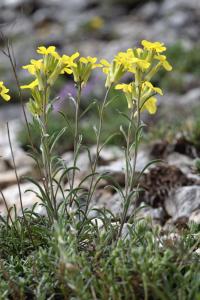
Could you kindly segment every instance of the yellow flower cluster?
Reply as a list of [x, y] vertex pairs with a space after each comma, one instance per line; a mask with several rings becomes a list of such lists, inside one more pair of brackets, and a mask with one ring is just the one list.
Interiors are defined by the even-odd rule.
[[[145, 109], [152, 114], [156, 112], [156, 100], [155, 95], [158, 94], [162, 95], [161, 89], [153, 86], [151, 82], [152, 77], [163, 67], [166, 71], [171, 71], [172, 67], [167, 60], [166, 56], [162, 54], [166, 49], [163, 43], [157, 42], [152, 43], [143, 39], [141, 48], [129, 49], [125, 52], [120, 52], [116, 55], [111, 63], [104, 59], [102, 59], [99, 64], [96, 57], [80, 57], [78, 51], [70, 56], [66, 55], [60, 56], [57, 52], [55, 46], [43, 47], [45, 46], [38, 47], [37, 52], [39, 54], [43, 57], [37, 60], [32, 59], [29, 64], [23, 67], [25, 69], [36, 78], [29, 84], [20, 87], [23, 89], [31, 89], [33, 100], [31, 101], [30, 108], [33, 113], [37, 114], [41, 113], [43, 104], [44, 92], [46, 93], [45, 103], [47, 104], [50, 91], [49, 88], [54, 85], [55, 82], [59, 75], [65, 73], [73, 75], [74, 81], [78, 86], [84, 86], [87, 82], [93, 69], [100, 67], [106, 75], [106, 81], [105, 86], [109, 88], [114, 85], [117, 90], [122, 90], [126, 96], [129, 108], [133, 108], [139, 101], [139, 107], [142, 112]], [[130, 73], [134, 79], [128, 84], [123, 83], [117, 84], [126, 73]]]
[[[54, 85], [55, 82], [59, 75], [65, 73], [72, 74], [76, 83], [82, 86], [86, 84], [90, 76], [93, 69], [102, 66], [96, 63], [97, 59], [96, 57], [78, 57], [81, 55], [77, 52], [70, 56], [65, 55], [61, 56], [58, 53], [55, 46], [50, 46], [47, 48], [42, 46], [37, 49], [38, 54], [42, 55], [42, 59], [36, 60], [32, 59], [29, 64], [23, 67], [23, 69], [27, 70], [31, 75], [35, 77], [33, 81], [30, 84], [21, 86], [21, 89], [31, 89], [32, 96], [33, 100], [30, 101], [28, 105], [31, 112], [34, 114], [40, 115], [44, 109], [44, 105], [47, 105], [48, 101], [49, 101], [50, 87]], [[44, 93], [46, 98], [44, 102], [44, 100]]]
[[102, 65], [96, 64], [97, 58], [88, 56], [89, 57], [80, 57], [77, 62], [77, 58], [81, 55], [77, 52], [70, 56], [65, 55], [61, 56], [56, 52], [56, 48], [54, 46], [50, 46], [46, 48], [42, 46], [37, 48], [37, 53], [43, 55], [43, 59], [35, 60], [32, 59], [29, 65], [23, 66], [23, 69], [27, 69], [30, 74], [35, 76], [37, 78], [28, 85], [22, 86], [20, 87], [23, 89], [29, 88], [32, 89], [38, 86], [39, 90], [43, 90], [45, 85], [50, 85], [50, 86], [54, 84], [58, 76], [65, 73], [69, 74], [73, 74], [75, 83], [85, 84], [87, 81], [91, 73], [91, 70]]
[[2, 81], [0, 81], [0, 96], [4, 99], [2, 100], [9, 101], [11, 97], [10, 96], [9, 94], [8, 96], [9, 89], [7, 89]]
[[119, 52], [110, 64], [107, 60], [102, 60], [101, 62], [103, 66], [103, 71], [107, 76], [106, 82], [106, 86], [109, 87], [114, 84], [115, 84], [122, 78], [125, 73], [129, 73], [133, 75], [133, 80], [131, 83], [127, 84], [124, 83], [116, 85], [115, 89], [123, 91], [127, 99], [128, 107], [131, 108], [139, 101], [139, 107], [141, 111], [146, 110], [151, 114], [155, 113], [157, 108], [156, 105], [157, 100], [155, 97], [156, 93], [162, 95], [161, 89], [153, 86], [150, 81], [155, 74], [159, 71], [161, 67], [168, 71], [172, 71], [172, 67], [167, 60], [166, 56], [159, 54], [167, 50], [163, 43], [157, 42], [152, 43], [143, 39], [142, 44], [143, 48], [129, 49], [125, 52]]

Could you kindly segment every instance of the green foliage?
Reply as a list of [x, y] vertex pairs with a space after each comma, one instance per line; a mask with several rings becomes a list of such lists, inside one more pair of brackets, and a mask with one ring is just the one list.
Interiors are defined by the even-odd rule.
[[[118, 132], [121, 125], [123, 125], [126, 129], [127, 125], [127, 119], [121, 114], [127, 112], [126, 100], [123, 94], [120, 92], [113, 90], [111, 94], [110, 98], [113, 99], [108, 106], [106, 111], [104, 115], [104, 125], [101, 136], [101, 142], [104, 142], [109, 136]], [[56, 153], [60, 154], [67, 151], [73, 149], [73, 138], [74, 127], [73, 118], [74, 112], [68, 108], [66, 116], [61, 115], [58, 113], [53, 115], [49, 117], [49, 132], [51, 136], [54, 133], [58, 133], [62, 128], [67, 127], [66, 133], [61, 137], [56, 145]], [[88, 145], [92, 145], [96, 142], [96, 138], [94, 128], [98, 123], [98, 119], [99, 119], [97, 106], [94, 106], [83, 119], [80, 124], [81, 130], [83, 137], [83, 143]], [[39, 148], [40, 142], [40, 130], [36, 123], [32, 123], [30, 126], [31, 138], [33, 145], [37, 148]], [[27, 132], [26, 123], [19, 133], [18, 139], [21, 145], [25, 150], [29, 150], [30, 141]], [[119, 145], [123, 144], [123, 140], [122, 135], [118, 134], [111, 139], [109, 143], [115, 145]], [[82, 111], [84, 111], [85, 107], [82, 107]], [[122, 112], [118, 114], [117, 111]], [[65, 114], [65, 110], [63, 113]]]
[[[48, 223], [46, 219], [46, 226], [40, 228], [44, 235], [49, 237], [33, 249], [30, 242], [21, 245], [30, 251], [11, 254], [13, 250], [13, 245], [10, 239], [10, 232], [14, 229], [3, 224], [0, 228], [0, 235], [4, 234], [6, 229], [8, 234], [4, 235], [4, 243], [1, 242], [0, 265], [0, 299], [110, 299], [185, 299], [190, 300], [199, 299], [200, 272], [198, 255], [193, 252], [198, 246], [198, 226], [191, 225], [189, 229], [184, 231], [180, 239], [175, 241], [170, 238], [165, 242], [157, 227], [153, 229], [147, 221], [139, 221], [134, 225], [130, 225], [128, 238], [115, 242], [115, 227], [104, 219], [107, 229], [103, 228], [99, 229], [88, 221], [80, 237], [77, 233], [77, 228], [73, 228], [63, 219], [53, 227], [48, 229]], [[41, 226], [41, 220], [36, 218], [34, 222]], [[16, 241], [17, 247], [20, 243]], [[45, 224], [45, 218], [42, 223]]]
[[[95, 58], [81, 58], [76, 64], [72, 61], [78, 57], [78, 53], [60, 58], [54, 47], [39, 47], [37, 52], [43, 55], [43, 60], [33, 61], [26, 68], [36, 79], [22, 89], [31, 89], [32, 102], [29, 107], [33, 120], [30, 126], [30, 142], [23, 130], [21, 137], [24, 146], [34, 144], [29, 153], [36, 161], [40, 179], [28, 178], [37, 188], [36, 196], [41, 200], [46, 216], [42, 218], [33, 211], [24, 210], [21, 206], [23, 218], [18, 217], [16, 213], [12, 220], [11, 212], [5, 202], [8, 213], [7, 219], [1, 218], [2, 224], [0, 228], [0, 299], [65, 299], [103, 299], [117, 300], [142, 299], [189, 299], [199, 299], [200, 271], [198, 264], [199, 257], [195, 250], [199, 248], [199, 229], [193, 225], [173, 238], [158, 227], [152, 226], [151, 222], [128, 218], [128, 213], [139, 192], [139, 178], [147, 167], [155, 161], [149, 162], [138, 176], [136, 170], [137, 156], [144, 125], [141, 119], [141, 112], [144, 108], [151, 114], [156, 112], [156, 100], [153, 93], [162, 94], [161, 90], [144, 80], [154, 75], [158, 70], [154, 64], [155, 54], [152, 49], [159, 52], [165, 51], [163, 44], [143, 41], [144, 52], [136, 51], [136, 61], [131, 62], [129, 54], [134, 58], [134, 51], [118, 54], [117, 58], [119, 65], [114, 61], [110, 64], [105, 61], [103, 70], [107, 75], [105, 96], [103, 102], [87, 107], [82, 106], [81, 95], [83, 87], [87, 82], [93, 67], [97, 67]], [[119, 136], [110, 142], [125, 145], [125, 189], [115, 182], [110, 187], [118, 193], [123, 202], [122, 210], [117, 217], [107, 210], [94, 209], [97, 218], [91, 218], [92, 202], [99, 181], [110, 176], [97, 171], [97, 167], [100, 151], [112, 135], [117, 132]], [[50, 92], [57, 78], [62, 71], [72, 72], [77, 89], [77, 95], [72, 101], [75, 109], [69, 108], [56, 117], [52, 108], [56, 99], [50, 97]], [[82, 148], [87, 148], [90, 161], [90, 169], [87, 174], [77, 186], [76, 182], [77, 162], [78, 156]], [[124, 74], [124, 70], [134, 73], [131, 84], [118, 86], [123, 92], [125, 97], [113, 90], [113, 86]], [[58, 155], [68, 149], [73, 149], [73, 165], [69, 168]], [[144, 62], [141, 68], [141, 53], [151, 54], [153, 67], [149, 73], [150, 62]], [[171, 67], [164, 57], [159, 57], [158, 69], [161, 65], [170, 72]], [[95, 159], [92, 158], [88, 145], [96, 142]], [[83, 188], [83, 182], [89, 182], [89, 188]], [[130, 110], [126, 109], [127, 102]], [[98, 227], [98, 222], [103, 224]]]

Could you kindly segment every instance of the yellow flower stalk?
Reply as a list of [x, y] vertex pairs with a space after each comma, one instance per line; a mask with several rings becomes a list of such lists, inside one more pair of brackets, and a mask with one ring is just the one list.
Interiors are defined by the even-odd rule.
[[2, 81], [0, 81], [0, 96], [4, 99], [2, 100], [9, 101], [11, 98], [9, 94], [8, 96], [9, 89], [7, 89]]
[[[122, 230], [127, 217], [127, 213], [131, 202], [131, 199], [134, 193], [134, 189], [138, 184], [136, 173], [136, 165], [138, 152], [138, 148], [140, 141], [142, 128], [141, 117], [141, 112], [145, 110], [150, 114], [156, 113], [157, 109], [157, 100], [155, 96], [158, 94], [163, 95], [162, 91], [159, 87], [155, 87], [150, 81], [155, 74], [159, 71], [161, 67], [168, 71], [172, 70], [171, 64], [170, 66], [165, 55], [161, 55], [166, 49], [165, 44], [158, 42], [151, 42], [143, 39], [142, 44], [143, 48], [128, 49], [126, 52], [120, 52], [115, 56], [114, 60], [117, 65], [121, 67], [124, 73], [130, 73], [130, 83], [120, 83], [115, 86], [115, 90], [122, 90], [127, 100], [128, 106], [130, 110], [127, 134], [122, 128], [122, 132], [125, 138], [126, 144], [126, 161], [125, 184], [125, 191], [124, 200], [125, 198], [124, 208], [121, 216], [120, 227], [118, 233], [118, 237], [121, 237]], [[106, 65], [103, 71], [107, 74], [106, 85], [107, 83], [108, 77], [111, 73], [111, 66]], [[134, 141], [131, 137], [134, 127]], [[115, 84], [118, 81], [114, 81]]]
[[[157, 42], [153, 43], [145, 40], [142, 41], [143, 48], [129, 49], [125, 52], [120, 52], [115, 56], [114, 61], [122, 68], [125, 73], [127, 72], [131, 73], [133, 77], [132, 81], [128, 84], [123, 83], [116, 85], [115, 89], [123, 91], [127, 99], [129, 109], [133, 109], [135, 103], [136, 107], [138, 102], [138, 108], [142, 111], [146, 109], [150, 114], [156, 113], [156, 106], [157, 100], [155, 97], [156, 94], [164, 95], [162, 91], [159, 87], [154, 87], [150, 81], [154, 75], [158, 72], [161, 67], [168, 71], [172, 71], [172, 67], [167, 60], [166, 56], [159, 53], [166, 51], [166, 48], [163, 43]], [[103, 72], [107, 74], [107, 79], [110, 74], [111, 65], [106, 62], [105, 60]]]

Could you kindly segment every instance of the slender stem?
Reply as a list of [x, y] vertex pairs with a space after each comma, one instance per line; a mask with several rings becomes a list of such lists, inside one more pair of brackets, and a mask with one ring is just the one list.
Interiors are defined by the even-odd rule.
[[141, 122], [140, 117], [140, 104], [141, 92], [141, 88], [139, 88], [139, 95], [137, 103], [137, 119], [136, 123], [135, 138], [134, 156], [133, 162], [132, 173], [131, 173], [130, 188], [129, 186], [130, 190], [131, 191], [133, 187], [135, 174], [136, 170], [136, 165], [138, 153], [138, 145], [139, 147], [138, 138], [138, 130]]
[[81, 94], [82, 90], [81, 83], [79, 83], [78, 86], [77, 99], [76, 104], [75, 121], [75, 127], [74, 144], [74, 155], [76, 155], [77, 146], [78, 142], [79, 130], [79, 112], [80, 108]]
[[49, 148], [48, 135], [48, 113], [46, 109], [47, 109], [48, 100], [47, 95], [48, 91], [48, 87], [46, 84], [44, 94], [43, 111], [43, 115], [41, 133], [41, 144], [43, 151], [43, 155], [42, 155], [44, 167], [46, 185], [46, 189], [44, 190], [50, 194], [50, 198], [51, 208], [53, 211], [53, 215], [56, 220], [58, 219], [57, 210], [56, 200], [54, 196], [53, 184], [52, 177], [51, 155]]
[[[135, 143], [134, 148], [134, 152], [133, 165], [130, 173], [129, 164], [130, 160], [131, 162], [130, 143], [130, 138], [131, 130], [134, 114], [132, 111], [131, 118], [129, 124], [127, 141], [126, 156], [127, 154], [126, 161], [126, 166], [127, 164], [126, 171], [126, 178], [125, 197], [125, 201], [124, 208], [122, 214], [119, 231], [118, 234], [118, 238], [120, 237], [123, 229], [124, 224], [126, 220], [127, 215], [131, 200], [131, 197], [129, 197], [133, 187], [136, 169], [136, 165], [138, 152], [138, 132], [141, 120], [140, 119], [140, 108], [141, 90], [141, 86], [139, 86], [138, 89], [138, 98], [136, 102], [136, 118], [137, 116], [135, 131], [135, 137], [134, 139]], [[128, 179], [130, 176], [130, 182], [129, 179]]]
[[79, 235], [83, 227], [88, 211], [90, 202], [92, 198], [94, 192], [93, 185], [94, 187], [94, 182], [96, 170], [99, 158], [100, 150], [100, 142], [102, 130], [103, 120], [103, 116], [107, 101], [109, 93], [111, 89], [112, 85], [106, 90], [106, 91], [103, 102], [100, 109], [99, 118], [99, 123], [97, 135], [96, 149], [95, 158], [94, 162], [91, 168], [92, 170], [91, 179], [89, 188], [88, 193], [88, 199], [87, 197], [85, 212], [83, 221], [82, 226], [79, 231]]
[[130, 151], [130, 146], [131, 132], [132, 126], [134, 115], [134, 110], [133, 108], [131, 112], [130, 119], [128, 129], [127, 137], [126, 152], [126, 164], [125, 181], [125, 194], [126, 198], [128, 196], [129, 182], [130, 167], [129, 163]]
[[[72, 175], [71, 185], [70, 187], [72, 191], [74, 189], [74, 185], [75, 177], [76, 169], [75, 171], [76, 166], [78, 147], [79, 128], [79, 115], [80, 105], [82, 89], [82, 85], [81, 82], [79, 82], [77, 88], [78, 88], [77, 95], [76, 103], [75, 114], [75, 125], [74, 142], [74, 156], [73, 163], [74, 161]], [[71, 194], [70, 201], [69, 203], [71, 208], [74, 199], [73, 194]]]
[[85, 213], [87, 214], [89, 206], [89, 204], [91, 200], [93, 193], [91, 193], [92, 190], [95, 177], [96, 170], [99, 158], [100, 142], [102, 130], [103, 119], [103, 115], [105, 107], [108, 97], [111, 87], [109, 87], [106, 91], [106, 93], [100, 110], [100, 114], [98, 130], [97, 137], [96, 150], [94, 163], [92, 167], [92, 176], [89, 189], [87, 202], [86, 204], [86, 208]]

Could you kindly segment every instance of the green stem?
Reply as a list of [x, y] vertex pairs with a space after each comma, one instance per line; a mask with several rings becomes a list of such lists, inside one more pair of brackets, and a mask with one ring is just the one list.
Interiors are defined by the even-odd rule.
[[126, 154], [126, 164], [125, 181], [125, 195], [127, 199], [128, 194], [129, 184], [129, 177], [130, 171], [129, 160], [128, 160], [130, 156], [130, 146], [131, 132], [132, 126], [134, 115], [134, 110], [133, 108], [131, 112], [130, 119], [128, 129], [127, 137]]
[[[72, 191], [74, 188], [74, 184], [76, 171], [75, 171], [77, 159], [78, 146], [79, 128], [79, 115], [80, 105], [82, 89], [81, 82], [79, 82], [77, 88], [78, 86], [77, 98], [76, 102], [75, 119], [75, 125], [74, 142], [74, 160], [72, 176], [71, 186], [70, 187]], [[69, 203], [71, 208], [74, 199], [73, 194], [71, 194], [70, 201]]]
[[56, 221], [58, 218], [56, 200], [54, 196], [54, 195], [52, 176], [51, 154], [50, 152], [48, 138], [48, 113], [46, 109], [47, 108], [48, 100], [47, 96], [48, 90], [48, 86], [46, 86], [45, 89], [44, 93], [43, 114], [41, 133], [41, 145], [43, 150], [43, 154], [42, 156], [44, 168], [46, 187], [45, 189], [48, 194], [47, 197], [50, 198], [50, 208], [53, 214], [53, 217]]
[[93, 195], [92, 190], [95, 177], [94, 175], [95, 175], [98, 162], [99, 159], [100, 141], [102, 129], [103, 119], [103, 115], [105, 107], [108, 97], [111, 87], [109, 87], [106, 92], [102, 105], [100, 111], [99, 125], [98, 128], [97, 139], [96, 150], [94, 163], [92, 167], [92, 176], [89, 189], [87, 202], [86, 204], [86, 208], [85, 213], [87, 214], [90, 202]]
[[79, 231], [79, 235], [82, 230], [84, 223], [85, 222], [91, 200], [94, 193], [94, 183], [96, 170], [99, 158], [100, 144], [101, 135], [102, 131], [103, 120], [103, 116], [107, 101], [109, 93], [111, 89], [112, 85], [106, 90], [106, 91], [103, 102], [101, 106], [100, 112], [99, 115], [99, 123], [97, 135], [96, 149], [95, 158], [92, 168], [91, 180], [89, 188], [85, 211], [85, 216], [83, 220], [82, 226]]
[[133, 122], [134, 115], [134, 111], [132, 111], [131, 116], [131, 118], [129, 124], [127, 140], [126, 155], [126, 173], [125, 192], [125, 201], [124, 208], [122, 214], [119, 231], [118, 234], [118, 238], [120, 238], [123, 228], [124, 225], [126, 221], [128, 210], [130, 205], [131, 199], [129, 196], [132, 190], [134, 183], [135, 174], [136, 170], [136, 165], [138, 153], [138, 131], [140, 124], [141, 120], [140, 119], [140, 108], [141, 90], [141, 86], [139, 86], [138, 101], [137, 99], [136, 106], [136, 115], [137, 117], [135, 129], [135, 135], [134, 139], [135, 143], [134, 148], [134, 152], [133, 165], [131, 169], [131, 175], [130, 173], [129, 162], [131, 161], [130, 144], [131, 130]]
[[138, 139], [138, 130], [140, 126], [141, 120], [140, 115], [140, 103], [141, 93], [141, 89], [140, 87], [139, 94], [139, 95], [137, 103], [137, 119], [136, 123], [135, 138], [134, 156], [133, 163], [132, 171], [131, 175], [130, 186], [129, 185], [130, 191], [131, 191], [133, 187], [134, 183], [135, 174], [136, 170], [136, 166], [138, 153], [138, 145], [139, 147]]

